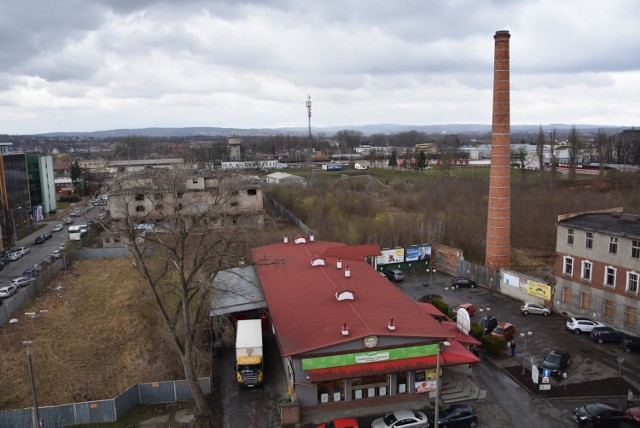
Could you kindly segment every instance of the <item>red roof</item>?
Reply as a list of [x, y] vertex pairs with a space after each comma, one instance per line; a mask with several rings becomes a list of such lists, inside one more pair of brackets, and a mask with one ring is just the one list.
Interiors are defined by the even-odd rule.
[[[421, 343], [426, 339], [449, 339], [450, 333], [397, 287], [383, 277], [370, 265], [363, 260], [343, 259], [341, 270], [336, 267], [337, 258], [328, 254], [349, 254], [346, 244], [321, 241], [309, 241], [299, 244], [290, 241], [254, 248], [252, 252], [260, 280], [282, 351], [283, 356], [298, 355], [373, 335], [412, 338]], [[338, 301], [335, 294], [346, 290], [351, 291], [356, 299]], [[312, 266], [311, 261], [317, 258], [324, 258], [325, 266]], [[348, 327], [350, 336], [343, 336], [341, 332], [344, 322]], [[396, 331], [389, 331], [387, 326], [393, 317]], [[346, 268], [350, 269], [350, 277], [345, 277]]]
[[[309, 380], [313, 382], [368, 376], [390, 373], [424, 369], [435, 368], [437, 363], [437, 355], [421, 357], [354, 365], [317, 369], [308, 370]], [[449, 346], [442, 349], [440, 363], [441, 367], [451, 366], [476, 363], [481, 360], [477, 357], [461, 344], [456, 341], [451, 341]]]
[[432, 304], [430, 303], [420, 302], [416, 302], [416, 304], [429, 314], [437, 319], [440, 318], [445, 319], [449, 318], [447, 316]]
[[458, 327], [456, 322], [451, 320], [450, 320], [440, 322], [450, 333], [452, 338], [454, 338], [458, 341], [467, 345], [473, 345], [480, 346], [481, 342], [474, 337], [473, 336], [464, 334]]

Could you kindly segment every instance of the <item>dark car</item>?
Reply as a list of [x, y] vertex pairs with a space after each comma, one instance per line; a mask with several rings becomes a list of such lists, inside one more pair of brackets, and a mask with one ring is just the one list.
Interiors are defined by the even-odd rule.
[[610, 403], [591, 403], [573, 410], [573, 420], [581, 425], [598, 426], [618, 426], [620, 422], [624, 420], [624, 413], [617, 405]]
[[479, 322], [479, 323], [484, 329], [484, 334], [489, 334], [496, 328], [498, 323], [496, 318], [492, 316], [489, 315], [482, 317]]
[[[464, 404], [453, 404], [443, 408], [439, 414], [439, 422], [438, 426], [443, 427], [474, 427], [477, 425], [478, 419], [476, 412], [471, 406]], [[431, 420], [434, 420], [434, 415], [431, 415]]]
[[45, 242], [45, 238], [41, 235], [38, 235], [35, 239], [35, 244], [43, 244]]
[[475, 288], [477, 285], [475, 281], [461, 277], [456, 277], [452, 279], [451, 284], [453, 287], [460, 288]]
[[598, 342], [598, 343], [611, 342], [619, 343], [623, 339], [623, 334], [617, 331], [610, 327], [594, 327], [590, 334], [591, 339]]
[[42, 235], [42, 237], [43, 237], [45, 241], [51, 239], [53, 235], [52, 236], [52, 232], [47, 232]]
[[549, 370], [551, 376], [561, 376], [566, 369], [570, 362], [570, 355], [568, 352], [561, 350], [554, 350], [549, 353], [539, 365], [539, 370], [542, 375], [543, 370]]
[[640, 352], [640, 338], [628, 335], [624, 335], [620, 342], [620, 346], [624, 351], [628, 353], [633, 352]]

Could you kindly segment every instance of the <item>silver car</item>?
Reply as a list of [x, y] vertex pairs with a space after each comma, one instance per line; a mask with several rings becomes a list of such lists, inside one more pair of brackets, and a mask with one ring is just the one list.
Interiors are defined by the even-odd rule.
[[549, 309], [537, 303], [522, 303], [520, 310], [521, 314], [525, 315], [532, 314], [537, 314], [545, 316], [548, 316], [550, 313]]
[[6, 298], [11, 296], [16, 293], [17, 289], [17, 287], [13, 285], [8, 285], [10, 286], [5, 286], [0, 288], [0, 298]]

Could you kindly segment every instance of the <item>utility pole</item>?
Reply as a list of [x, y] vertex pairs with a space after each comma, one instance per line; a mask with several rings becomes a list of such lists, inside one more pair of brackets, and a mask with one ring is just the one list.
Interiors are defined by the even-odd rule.
[[311, 165], [312, 161], [312, 144], [311, 123], [311, 105], [312, 107], [311, 98], [309, 94], [307, 97], [306, 106], [308, 114], [308, 128], [309, 150], [309, 162]]

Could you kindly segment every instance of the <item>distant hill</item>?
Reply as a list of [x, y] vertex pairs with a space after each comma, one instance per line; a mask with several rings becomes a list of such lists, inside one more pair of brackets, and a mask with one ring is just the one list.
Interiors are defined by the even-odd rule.
[[[167, 128], [154, 127], [154, 128], [120, 129], [86, 132], [57, 132], [37, 134], [42, 137], [77, 137], [108, 138], [134, 136], [168, 137], [217, 136], [226, 137], [234, 135], [239, 136], [270, 136], [282, 134], [295, 135], [305, 135], [309, 132], [307, 127], [267, 128], [245, 128], [201, 127]], [[366, 135], [379, 134], [393, 134], [412, 131], [422, 132], [428, 134], [442, 134], [446, 133], [461, 134], [478, 134], [491, 132], [491, 125], [475, 124], [410, 125], [378, 124], [379, 125], [340, 126], [317, 128], [312, 128], [312, 133], [316, 135], [323, 134], [330, 136], [342, 130], [348, 130], [359, 131]], [[537, 133], [540, 125], [511, 125], [511, 133]], [[573, 126], [565, 124], [550, 124], [542, 126], [545, 131], [554, 128], [559, 131], [567, 130]], [[576, 125], [580, 132], [590, 132], [602, 128], [602, 125]], [[625, 127], [604, 127], [609, 133], [622, 131]]]

